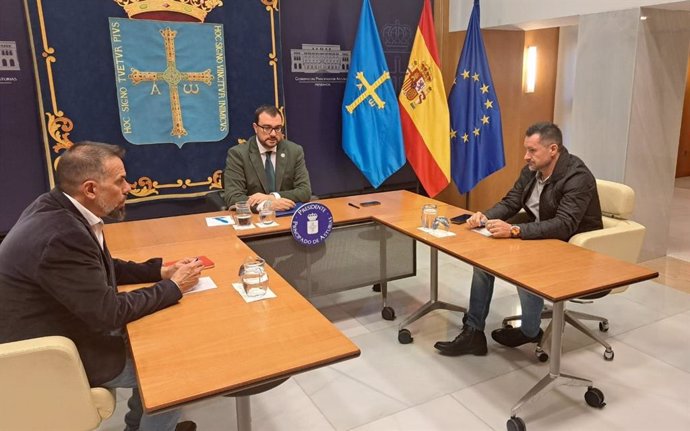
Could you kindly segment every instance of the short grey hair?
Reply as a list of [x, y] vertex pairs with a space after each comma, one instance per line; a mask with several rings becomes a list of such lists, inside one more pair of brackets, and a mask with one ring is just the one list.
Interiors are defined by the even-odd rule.
[[68, 194], [73, 195], [77, 192], [80, 185], [85, 181], [91, 179], [102, 180], [105, 174], [105, 161], [110, 158], [115, 157], [123, 159], [125, 152], [124, 148], [114, 145], [89, 141], [82, 141], [75, 144], [63, 153], [59, 159], [56, 170], [56, 183], [57, 187]]

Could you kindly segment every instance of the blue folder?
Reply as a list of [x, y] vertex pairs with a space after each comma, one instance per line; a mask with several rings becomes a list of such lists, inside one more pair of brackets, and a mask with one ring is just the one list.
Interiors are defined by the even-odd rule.
[[305, 203], [300, 202], [296, 202], [294, 207], [291, 209], [283, 211], [276, 211], [276, 217], [280, 217], [287, 216], [294, 214], [295, 211]]

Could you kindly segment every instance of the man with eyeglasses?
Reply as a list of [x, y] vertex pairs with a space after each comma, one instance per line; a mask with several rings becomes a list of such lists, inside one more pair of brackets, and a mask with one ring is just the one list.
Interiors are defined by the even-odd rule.
[[240, 201], [247, 201], [253, 209], [258, 210], [270, 201], [273, 209], [279, 211], [292, 209], [296, 202], [308, 202], [311, 195], [311, 187], [302, 147], [295, 143], [285, 139], [283, 133], [283, 118], [281, 113], [275, 106], [263, 105], [256, 109], [253, 126], [255, 133], [245, 144], [232, 147], [228, 150], [224, 175], [224, 201], [229, 207]]

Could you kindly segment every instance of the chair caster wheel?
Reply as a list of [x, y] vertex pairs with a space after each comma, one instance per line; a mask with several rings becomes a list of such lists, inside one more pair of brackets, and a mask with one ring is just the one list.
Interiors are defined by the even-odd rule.
[[609, 322], [607, 321], [602, 321], [604, 322], [599, 322], [599, 330], [602, 332], [607, 332], [609, 329]]
[[400, 329], [398, 333], [398, 340], [400, 344], [409, 344], [413, 342], [413, 337], [411, 336], [411, 332], [407, 329]]
[[597, 408], [603, 408], [606, 404], [604, 401], [604, 395], [602, 391], [594, 387], [589, 387], [585, 395], [585, 400], [589, 406]]
[[508, 431], [526, 431], [526, 426], [524, 420], [523, 421], [520, 417], [514, 416], [516, 417], [512, 417], [507, 421], [506, 426]]
[[614, 354], [613, 350], [605, 350], [604, 354], [603, 355], [605, 360], [610, 361], [612, 361], [614, 358]]
[[549, 357], [548, 353], [542, 350], [543, 351], [535, 351], [535, 354], [538, 360], [543, 363], [548, 361]]
[[381, 292], [381, 287], [380, 283], [377, 283], [372, 286], [372, 291], [375, 292]]
[[383, 319], [386, 320], [391, 321], [395, 319], [395, 312], [393, 308], [388, 306], [387, 306], [382, 309], [381, 314]]

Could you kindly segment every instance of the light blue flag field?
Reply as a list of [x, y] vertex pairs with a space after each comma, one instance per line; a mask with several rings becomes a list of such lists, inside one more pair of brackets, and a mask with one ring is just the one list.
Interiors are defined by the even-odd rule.
[[223, 26], [219, 24], [188, 23], [110, 18], [109, 24], [122, 135], [132, 144], [174, 143], [180, 147], [187, 142], [214, 142], [223, 139], [229, 132]]
[[479, 181], [505, 166], [500, 109], [493, 84], [480, 29], [480, 11], [479, 0], [475, 0], [454, 82], [449, 95], [449, 107], [451, 123], [451, 176], [461, 194], [469, 192]]
[[405, 162], [405, 156], [399, 110], [397, 100], [380, 40], [378, 31], [369, 0], [364, 0], [363, 3], [342, 105], [342, 143], [345, 152], [368, 180], [377, 189], [387, 178], [401, 168]]

